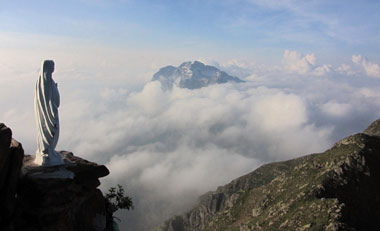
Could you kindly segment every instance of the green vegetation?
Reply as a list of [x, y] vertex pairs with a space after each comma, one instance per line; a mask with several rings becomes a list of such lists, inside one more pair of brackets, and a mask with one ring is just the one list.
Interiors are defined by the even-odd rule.
[[124, 190], [122, 186], [118, 184], [117, 187], [111, 187], [108, 192], [105, 195], [106, 200], [110, 203], [109, 204], [113, 206], [113, 212], [114, 212], [120, 209], [126, 209], [128, 210], [133, 209], [133, 203], [131, 198], [127, 196], [124, 196]]
[[107, 231], [119, 231], [119, 228], [117, 223], [116, 220], [120, 222], [121, 220], [118, 218], [113, 216], [113, 213], [120, 209], [126, 209], [128, 210], [133, 209], [133, 203], [131, 198], [127, 196], [124, 196], [124, 192], [125, 192], [122, 186], [118, 184], [117, 187], [111, 187], [105, 195], [107, 210], [108, 214], [107, 215]]

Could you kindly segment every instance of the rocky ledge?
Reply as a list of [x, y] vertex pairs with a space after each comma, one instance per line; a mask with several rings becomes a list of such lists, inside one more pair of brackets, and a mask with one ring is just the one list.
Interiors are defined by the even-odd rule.
[[71, 152], [62, 151], [59, 153], [63, 156], [64, 165], [47, 167], [38, 166], [33, 163], [34, 157], [27, 155], [24, 158], [24, 162], [21, 173], [22, 173], [17, 197], [19, 213], [17, 216], [15, 230], [54, 230], [58, 231], [79, 230], [87, 230], [102, 231], [106, 229], [106, 203], [101, 191], [96, 188], [100, 185], [99, 178], [109, 174], [108, 169], [103, 165], [98, 165], [75, 156]]
[[19, 231], [82, 231], [86, 230], [99, 231], [110, 230], [112, 219], [112, 213], [108, 212], [107, 203], [101, 191], [97, 188], [100, 184], [99, 178], [109, 175], [109, 171], [105, 166], [94, 163], [75, 156], [71, 152], [63, 151], [60, 152], [64, 161], [64, 165], [44, 167], [34, 164], [34, 156], [25, 155], [20, 143], [12, 139], [12, 131], [3, 124], [0, 124], [0, 226], [0, 230]]

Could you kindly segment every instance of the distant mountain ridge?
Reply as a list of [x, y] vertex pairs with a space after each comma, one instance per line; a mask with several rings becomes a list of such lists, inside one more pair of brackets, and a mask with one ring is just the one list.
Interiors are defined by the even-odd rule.
[[206, 87], [213, 84], [220, 84], [230, 82], [234, 82], [239, 83], [244, 81], [236, 77], [230, 76], [225, 72], [220, 70], [215, 67], [204, 64], [198, 61], [189, 62], [191, 61], [182, 63], [179, 67], [168, 66], [161, 68], [158, 72], [153, 75], [152, 81], [160, 81], [162, 88], [166, 90], [171, 88], [175, 85], [181, 88], [193, 89], [197, 89], [202, 87]]
[[236, 179], [227, 185], [221, 186], [215, 191], [209, 192], [200, 197], [199, 204], [185, 214], [174, 217], [163, 224], [158, 231], [254, 231], [258, 230], [267, 231], [287, 230], [302, 231], [318, 231], [322, 230], [333, 231], [379, 231], [380, 222], [380, 120], [377, 120], [361, 133], [355, 134], [345, 138], [338, 142], [331, 148], [322, 153], [309, 155], [286, 161], [263, 165], [254, 171]]

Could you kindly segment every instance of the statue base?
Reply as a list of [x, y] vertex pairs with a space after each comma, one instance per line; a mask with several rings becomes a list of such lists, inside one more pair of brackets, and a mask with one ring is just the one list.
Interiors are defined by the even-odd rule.
[[40, 153], [38, 152], [36, 153], [34, 163], [38, 165], [46, 166], [50, 166], [63, 165], [64, 163], [64, 162], [61, 155], [57, 152], [54, 150], [50, 151], [49, 150], [49, 154], [45, 153]]

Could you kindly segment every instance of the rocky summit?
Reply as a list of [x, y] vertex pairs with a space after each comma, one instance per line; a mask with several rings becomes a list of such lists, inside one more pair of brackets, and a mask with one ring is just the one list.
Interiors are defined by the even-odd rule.
[[263, 230], [293, 230], [297, 231], [316, 230], [364, 230], [362, 231], [380, 230], [380, 120], [377, 120], [367, 128], [364, 132], [347, 137], [338, 142], [330, 149], [322, 153], [309, 155], [292, 160], [264, 165], [252, 172], [235, 180], [228, 184], [220, 187], [215, 191], [207, 193], [201, 197], [198, 205], [185, 214], [173, 217], [160, 227], [159, 231], [221, 231], [225, 230], [238, 231]]
[[176, 67], [172, 66], [168, 66], [161, 68], [158, 72], [153, 75], [152, 81], [160, 81], [162, 88], [165, 90], [171, 89], [175, 85], [181, 88], [195, 89], [205, 87], [214, 84], [218, 84], [230, 82], [245, 82], [237, 77], [230, 76], [225, 72], [221, 71], [215, 67], [204, 64], [198, 61], [192, 62], [183, 62], [180, 66]]

